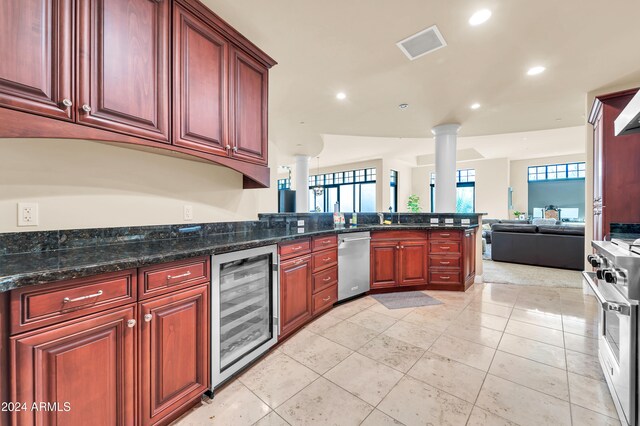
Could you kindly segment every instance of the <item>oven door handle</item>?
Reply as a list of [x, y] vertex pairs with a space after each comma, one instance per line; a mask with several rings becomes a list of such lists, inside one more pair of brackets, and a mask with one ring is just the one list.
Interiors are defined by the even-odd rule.
[[630, 306], [623, 304], [612, 302], [607, 301], [600, 291], [595, 281], [595, 273], [583, 271], [582, 274], [584, 278], [595, 295], [604, 310], [608, 311], [612, 311], [617, 313], [621, 315], [630, 316]]

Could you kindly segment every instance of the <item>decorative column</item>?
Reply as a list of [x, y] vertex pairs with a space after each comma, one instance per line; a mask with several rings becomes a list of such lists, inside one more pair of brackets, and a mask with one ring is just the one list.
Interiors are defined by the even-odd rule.
[[309, 189], [308, 191], [309, 183], [309, 163], [310, 157], [305, 155], [296, 155], [295, 185], [296, 193], [296, 212], [301, 213], [309, 213]]
[[440, 213], [456, 213], [456, 156], [457, 134], [461, 126], [458, 124], [444, 124], [436, 126], [432, 129], [435, 139], [436, 186], [435, 187], [435, 212]]

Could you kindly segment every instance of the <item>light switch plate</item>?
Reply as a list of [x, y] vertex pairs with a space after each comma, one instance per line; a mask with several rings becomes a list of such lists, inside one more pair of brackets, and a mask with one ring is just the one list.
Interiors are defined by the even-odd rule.
[[193, 206], [191, 205], [184, 205], [183, 219], [186, 221], [192, 221], [193, 219]]
[[439, 223], [439, 219], [437, 218], [430, 218], [430, 223], [433, 224], [437, 224]]
[[461, 224], [465, 225], [469, 225], [470, 223], [470, 219], [461, 219]]
[[298, 227], [303, 227], [305, 223], [305, 221], [303, 220], [298, 220], [297, 223]]
[[299, 233], [304, 233], [304, 227], [299, 227], [297, 231]]
[[445, 224], [452, 224], [454, 223], [454, 219], [452, 218], [445, 218]]

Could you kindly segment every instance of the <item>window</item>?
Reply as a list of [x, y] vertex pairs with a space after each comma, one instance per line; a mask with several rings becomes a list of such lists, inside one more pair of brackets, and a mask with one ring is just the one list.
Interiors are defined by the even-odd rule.
[[398, 172], [394, 170], [390, 170], [390, 207], [393, 212], [398, 212]]
[[291, 187], [291, 183], [290, 179], [286, 178], [288, 179], [279, 179], [277, 183], [278, 187], [278, 190], [283, 190], [292, 188]]
[[528, 169], [528, 182], [537, 181], [557, 180], [572, 179], [581, 179], [585, 178], [586, 170], [586, 166], [585, 162], [581, 162], [577, 163], [571, 163], [536, 166], [530, 166]]
[[[463, 169], [456, 171], [456, 184], [457, 188], [456, 193], [456, 213], [473, 213], [475, 210], [475, 169]], [[430, 178], [430, 186], [431, 212], [435, 212], [435, 184], [436, 178], [435, 173], [431, 173]]]
[[[336, 202], [339, 202], [341, 212], [376, 212], [376, 168], [364, 169], [324, 174], [309, 177], [309, 210], [313, 212], [333, 212], [333, 207]], [[316, 195], [314, 188], [319, 186], [323, 189], [322, 194]]]

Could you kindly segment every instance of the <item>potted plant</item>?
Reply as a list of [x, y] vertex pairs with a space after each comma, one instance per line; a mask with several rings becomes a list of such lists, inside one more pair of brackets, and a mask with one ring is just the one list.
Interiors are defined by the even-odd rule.
[[419, 204], [420, 200], [419, 196], [415, 195], [410, 195], [408, 199], [407, 205], [408, 211], [414, 213], [418, 213], [422, 210]]
[[526, 214], [527, 213], [516, 210], [514, 210], [513, 213], [516, 219], [523, 220], [527, 219], [526, 218]]

